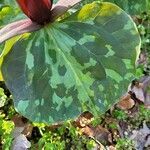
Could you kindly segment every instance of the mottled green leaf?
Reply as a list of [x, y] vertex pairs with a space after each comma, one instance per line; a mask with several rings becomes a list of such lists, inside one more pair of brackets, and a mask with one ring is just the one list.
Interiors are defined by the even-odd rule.
[[58, 0], [53, 0], [53, 2], [54, 4], [58, 2]]
[[0, 0], [1, 1], [0, 4], [0, 28], [5, 25], [11, 22], [13, 22], [17, 20], [22, 19], [26, 17], [23, 13], [20, 13], [20, 9], [17, 4], [15, 0]]
[[89, 111], [96, 115], [103, 113], [113, 104], [126, 92], [128, 85], [133, 78], [135, 70], [136, 50], [139, 50], [140, 39], [135, 25], [129, 16], [117, 6], [110, 3], [96, 3], [96, 2], [85, 6], [79, 11], [63, 21], [54, 23], [46, 26], [39, 31], [30, 34], [28, 38], [21, 39], [14, 45], [9, 53], [5, 57], [2, 66], [2, 71], [4, 79], [13, 96], [16, 110], [31, 120], [37, 122], [44, 122], [51, 123], [64, 120], [75, 117], [84, 111]]
[[[131, 15], [135, 15], [143, 13], [141, 12], [146, 12], [150, 11], [150, 0], [97, 0], [95, 1], [104, 2], [110, 2], [115, 4], [122, 8], [124, 10]], [[92, 0], [82, 0], [81, 3], [82, 5], [81, 6], [84, 4], [86, 4], [94, 1]]]
[[1, 67], [4, 57], [9, 53], [11, 49], [15, 42], [16, 43], [20, 38], [25, 37], [29, 34], [23, 34], [25, 35], [20, 35], [12, 38], [8, 40], [5, 42], [5, 45], [3, 49], [4, 50], [0, 49], [1, 54], [0, 52], [0, 81], [3, 81], [3, 79], [1, 71]]
[[[108, 1], [106, 2], [111, 2], [116, 4], [126, 11], [127, 12], [132, 15], [137, 14], [141, 14], [139, 13], [145, 12], [150, 10], [150, 0], [107, 0]], [[107, 1], [105, 0], [103, 0], [105, 1]]]

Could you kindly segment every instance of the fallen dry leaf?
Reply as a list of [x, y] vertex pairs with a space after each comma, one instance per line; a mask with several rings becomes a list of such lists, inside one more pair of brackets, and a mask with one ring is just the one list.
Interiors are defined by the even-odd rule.
[[99, 125], [95, 127], [88, 125], [90, 126], [88, 126], [81, 128], [81, 132], [85, 135], [89, 137], [93, 137], [97, 140], [101, 142], [103, 144], [108, 144], [112, 143], [112, 135], [107, 129], [102, 127], [102, 126]]
[[83, 128], [81, 128], [81, 132], [85, 135], [90, 137], [93, 136], [94, 136], [94, 129], [91, 127], [87, 126]]
[[128, 110], [132, 108], [135, 104], [135, 101], [132, 99], [131, 98], [130, 94], [127, 94], [123, 96], [120, 100], [120, 102], [118, 102], [116, 106], [121, 109], [124, 110]]
[[150, 108], [150, 76], [146, 76], [142, 77], [140, 81], [143, 83], [143, 90], [145, 99], [144, 103], [147, 108]]
[[83, 113], [75, 120], [74, 125], [80, 128], [82, 128], [90, 124], [93, 119], [94, 116], [92, 116], [94, 115], [87, 111]]
[[136, 83], [134, 84], [136, 85], [132, 85], [134, 86], [130, 88], [130, 92], [131, 90], [134, 94], [135, 92], [136, 97], [139, 101], [144, 102], [145, 98], [144, 96], [143, 85], [143, 84], [138, 82]]
[[116, 148], [115, 147], [111, 145], [111, 146], [108, 147], [108, 150], [116, 150]]
[[112, 143], [112, 135], [107, 129], [102, 127], [103, 126], [98, 125], [94, 130], [94, 137], [103, 144], [108, 144]]
[[150, 134], [150, 130], [147, 126], [145, 122], [143, 124], [143, 128], [142, 128], [138, 130], [134, 130], [132, 136], [131, 134], [130, 139], [134, 141], [135, 143], [135, 149], [138, 150], [143, 150], [144, 147], [147, 141], [147, 138], [146, 137]]
[[149, 135], [146, 141], [145, 146], [146, 147], [150, 146], [150, 135]]
[[12, 121], [13, 121], [15, 126], [18, 127], [23, 127], [28, 123], [28, 119], [24, 117], [19, 115], [15, 115], [12, 119]]

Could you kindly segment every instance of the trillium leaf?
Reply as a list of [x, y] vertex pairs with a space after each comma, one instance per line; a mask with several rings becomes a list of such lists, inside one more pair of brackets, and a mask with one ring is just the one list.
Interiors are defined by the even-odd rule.
[[53, 0], [53, 3], [55, 4], [60, 0]]
[[[10, 52], [13, 45], [20, 39], [27, 36], [27, 34], [23, 34], [25, 35], [20, 35], [12, 38], [6, 41], [6, 42], [2, 51], [0, 55], [0, 69], [2, 64], [2, 63], [5, 56]], [[1, 70], [0, 71], [0, 81], [3, 81], [3, 78]]]
[[[150, 1], [148, 0], [96, 0], [98, 1], [109, 2], [113, 3], [117, 5], [125, 11], [131, 15], [135, 15], [139, 14], [143, 12], [148, 12], [150, 9]], [[83, 4], [93, 2], [93, 0], [82, 0], [81, 4], [82, 3]]]
[[31, 120], [37, 122], [44, 122], [51, 123], [66, 120], [75, 117], [84, 111], [90, 111], [95, 115], [99, 115], [103, 113], [123, 95], [127, 90], [128, 85], [134, 76], [135, 68], [135, 62], [140, 44], [140, 39], [135, 25], [129, 16], [116, 5], [109, 3], [95, 3], [86, 5], [79, 11], [63, 21], [51, 24], [36, 32], [30, 34], [28, 38], [21, 39], [14, 45], [9, 53], [5, 57], [2, 66], [2, 71], [4, 79], [13, 96], [16, 110]]
[[5, 1], [5, 4], [4, 2], [0, 3], [0, 28], [3, 26], [8, 24], [9, 23], [11, 22], [9, 21], [13, 22], [17, 20], [25, 18], [25, 15], [22, 13], [20, 13], [18, 6], [15, 2], [15, 1], [10, 0], [12, 1], [8, 2], [10, 1]]
[[143, 12], [148, 11], [150, 10], [150, 1], [148, 0], [107, 0], [107, 2], [111, 2], [116, 4], [130, 14], [133, 15], [139, 14]]

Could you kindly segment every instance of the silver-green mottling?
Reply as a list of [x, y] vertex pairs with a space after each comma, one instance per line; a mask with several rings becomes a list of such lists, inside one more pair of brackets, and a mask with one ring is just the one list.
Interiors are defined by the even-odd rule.
[[87, 5], [77, 12], [63, 21], [51, 24], [36, 32], [31, 33], [29, 37], [18, 41], [4, 59], [2, 66], [2, 71], [4, 79], [13, 96], [15, 107], [21, 114], [33, 121], [51, 123], [66, 120], [75, 117], [84, 111], [89, 111], [96, 115], [103, 113], [113, 104], [126, 92], [128, 85], [134, 76], [136, 55], [136, 49], [140, 44], [140, 39], [135, 25], [129, 16], [116, 5], [109, 3], [95, 3], [97, 2]]

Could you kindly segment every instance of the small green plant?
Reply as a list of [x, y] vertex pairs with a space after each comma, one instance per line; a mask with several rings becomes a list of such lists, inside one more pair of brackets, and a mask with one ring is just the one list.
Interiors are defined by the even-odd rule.
[[145, 108], [144, 104], [143, 106], [142, 104], [139, 108], [139, 112], [138, 117], [139, 121], [142, 121], [140, 122], [145, 121], [147, 121], [145, 122], [150, 121], [149, 117], [150, 119], [150, 110]]
[[92, 126], [96, 127], [96, 126], [101, 124], [103, 119], [103, 116], [99, 117], [95, 117], [92, 121], [91, 123], [92, 125]]
[[86, 137], [82, 135], [81, 137], [81, 133], [79, 129], [74, 127], [69, 121], [66, 121], [62, 126], [57, 129], [56, 129], [53, 131], [45, 131], [45, 132], [42, 137], [39, 141], [38, 146], [39, 144], [39, 149], [49, 150], [53, 150], [57, 149], [62, 150], [68, 149], [73, 150], [90, 150], [95, 147], [95, 142], [93, 140]]
[[116, 119], [121, 120], [126, 120], [128, 117], [126, 113], [124, 112], [126, 111], [120, 110], [114, 110], [113, 113], [113, 115]]
[[40, 140], [38, 144], [39, 144], [39, 149], [49, 150], [53, 150], [57, 149], [62, 150], [65, 148], [65, 141], [62, 141], [61, 137], [56, 133], [54, 134], [50, 132], [46, 132], [48, 133], [43, 134], [43, 136]]
[[11, 145], [12, 139], [11, 132], [14, 126], [13, 122], [11, 121], [7, 121], [4, 119], [5, 115], [1, 113], [0, 114], [0, 144], [2, 144], [2, 149], [7, 150], [9, 150]]
[[118, 140], [116, 145], [116, 149], [119, 150], [134, 150], [135, 149], [134, 146], [134, 142], [131, 140], [127, 138], [121, 138], [119, 139]]
[[5, 104], [7, 96], [5, 95], [4, 90], [3, 88], [0, 88], [0, 107], [3, 107]]
[[117, 124], [115, 123], [111, 123], [107, 126], [111, 129], [118, 129]]
[[140, 128], [138, 127], [143, 124], [143, 121], [148, 122], [150, 121], [149, 118], [150, 114], [150, 110], [145, 108], [145, 106], [144, 105], [140, 105], [139, 108], [139, 110], [135, 116], [131, 118], [129, 118], [128, 122], [129, 120], [129, 122], [132, 126], [132, 128], [136, 129]]

